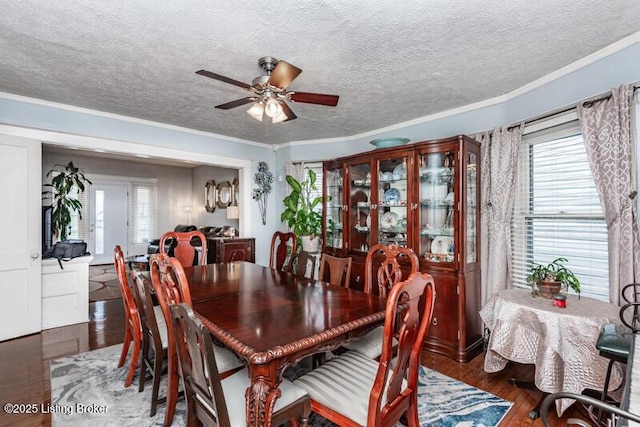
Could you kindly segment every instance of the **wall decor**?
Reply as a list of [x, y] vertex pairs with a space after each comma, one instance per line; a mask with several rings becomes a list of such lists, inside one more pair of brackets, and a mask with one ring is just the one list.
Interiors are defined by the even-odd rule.
[[214, 180], [208, 180], [205, 185], [204, 195], [205, 205], [204, 205], [207, 212], [214, 212], [216, 207], [217, 192], [217, 188]]
[[218, 184], [217, 189], [217, 198], [216, 203], [217, 207], [222, 208], [227, 208], [231, 204], [232, 200], [232, 189], [231, 185], [229, 181], [223, 181]]
[[260, 212], [263, 225], [266, 225], [266, 212], [268, 196], [272, 189], [273, 179], [273, 174], [269, 171], [269, 167], [267, 163], [261, 160], [258, 165], [258, 171], [254, 176], [254, 182], [258, 186], [252, 190], [252, 198], [258, 202]]

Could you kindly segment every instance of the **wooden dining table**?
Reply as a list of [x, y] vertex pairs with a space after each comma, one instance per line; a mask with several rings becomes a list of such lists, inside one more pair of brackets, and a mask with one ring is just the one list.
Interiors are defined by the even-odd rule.
[[275, 401], [280, 395], [279, 386], [284, 369], [296, 364], [302, 359], [315, 353], [331, 350], [350, 340], [363, 335], [384, 322], [386, 300], [375, 295], [331, 285], [326, 282], [296, 276], [244, 261], [214, 264], [184, 268], [189, 281], [193, 307], [196, 315], [209, 330], [214, 340], [235, 352], [247, 365], [252, 384], [246, 391], [246, 417], [248, 426], [269, 426]]

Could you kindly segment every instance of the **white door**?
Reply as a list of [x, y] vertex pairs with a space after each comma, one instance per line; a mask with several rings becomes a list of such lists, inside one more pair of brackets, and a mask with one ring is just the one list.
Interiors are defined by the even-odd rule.
[[113, 252], [116, 245], [120, 245], [126, 257], [127, 254], [128, 242], [128, 194], [129, 184], [92, 180], [90, 196], [89, 249], [94, 258], [91, 264], [108, 264], [113, 263]]
[[41, 201], [42, 181], [41, 142], [13, 136], [0, 135], [0, 180], [3, 184], [2, 199], [3, 206], [0, 210], [0, 234], [3, 243], [0, 248], [0, 341], [41, 331], [41, 224], [42, 218]]

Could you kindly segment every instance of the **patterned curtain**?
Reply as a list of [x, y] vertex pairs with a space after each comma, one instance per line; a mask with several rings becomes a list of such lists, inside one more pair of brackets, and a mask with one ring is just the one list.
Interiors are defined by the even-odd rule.
[[[290, 175], [300, 182], [304, 179], [304, 173], [305, 167], [304, 162], [293, 162], [289, 161], [285, 166], [285, 171], [286, 175]], [[291, 188], [285, 181], [286, 189], [285, 196], [288, 196], [291, 192]]]
[[631, 107], [634, 90], [632, 85], [625, 85], [612, 90], [611, 98], [583, 102], [578, 105], [578, 115], [583, 134], [590, 166], [604, 211], [608, 232], [609, 266], [609, 293], [611, 302], [619, 306], [621, 299], [620, 290], [627, 284], [640, 281], [640, 241], [635, 214], [635, 197], [637, 193], [634, 188], [632, 152], [631, 123]]
[[511, 274], [511, 260], [510, 221], [515, 198], [518, 154], [521, 142], [524, 123], [518, 126], [497, 128], [492, 132], [486, 132], [476, 135], [475, 139], [481, 142], [481, 182], [482, 186], [481, 199], [481, 274], [482, 305], [498, 291], [512, 287]]

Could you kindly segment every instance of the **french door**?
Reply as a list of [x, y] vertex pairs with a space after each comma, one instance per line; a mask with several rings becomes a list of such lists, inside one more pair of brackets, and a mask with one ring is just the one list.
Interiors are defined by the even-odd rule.
[[129, 190], [130, 185], [125, 183], [93, 180], [90, 191], [89, 220], [89, 250], [94, 258], [92, 265], [113, 263], [113, 252], [116, 245], [120, 245], [123, 251], [127, 255], [128, 242]]
[[0, 321], [0, 341], [41, 331], [41, 186], [42, 182], [41, 141], [5, 135], [0, 135], [0, 180], [5, 188], [2, 194], [3, 207], [0, 211], [0, 233], [3, 243], [0, 247]]

